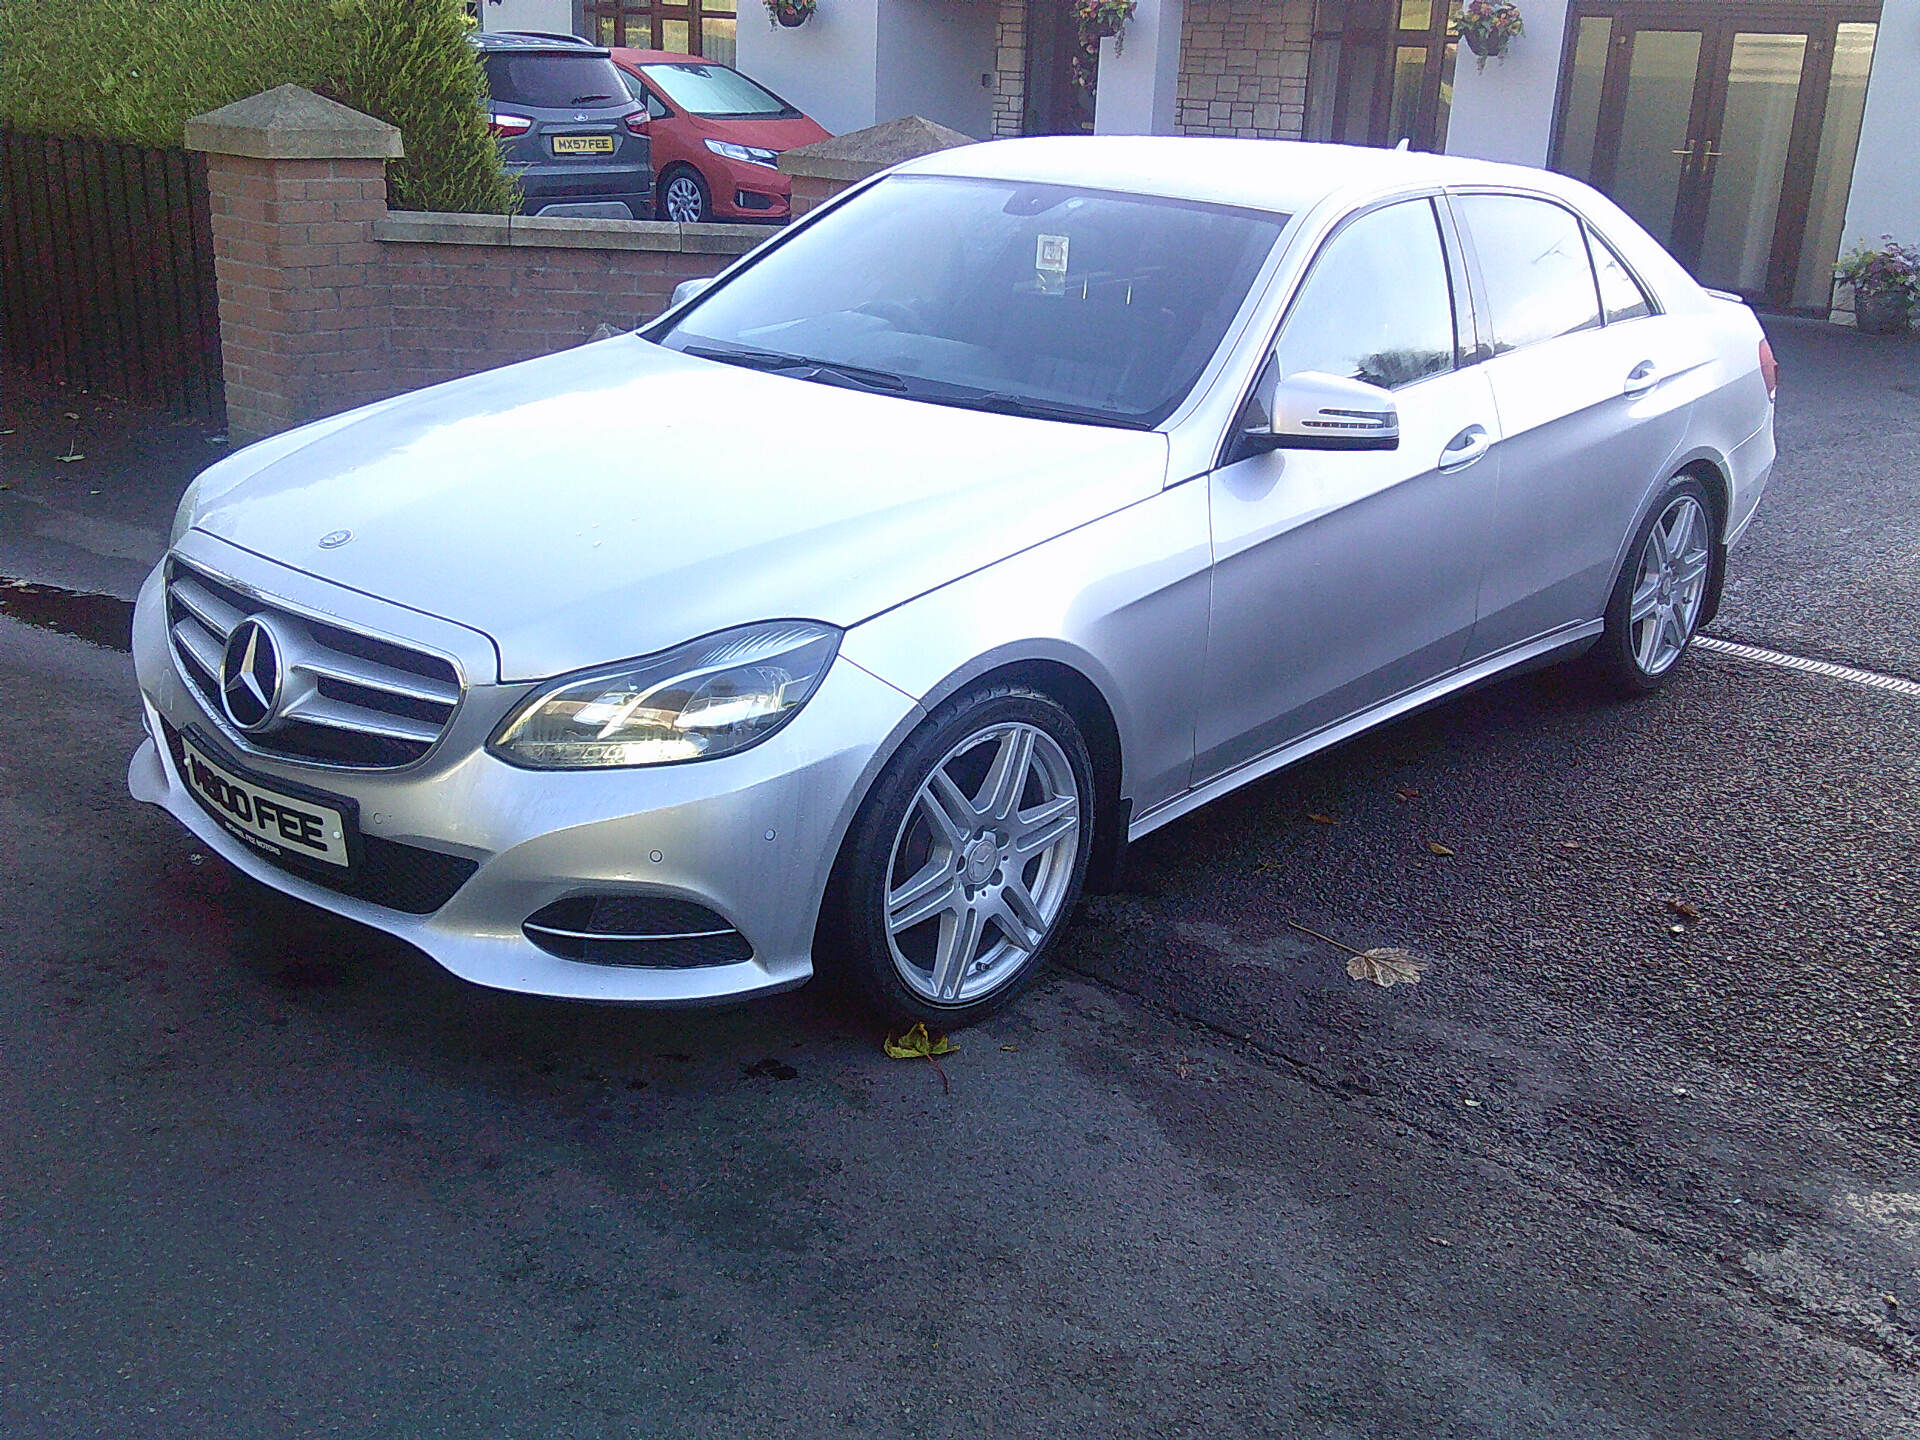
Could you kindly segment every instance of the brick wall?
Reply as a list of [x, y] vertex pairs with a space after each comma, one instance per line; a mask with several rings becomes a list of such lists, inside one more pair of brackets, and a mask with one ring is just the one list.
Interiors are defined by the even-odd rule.
[[371, 382], [392, 394], [559, 350], [588, 340], [600, 326], [630, 329], [666, 309], [675, 286], [685, 279], [714, 274], [768, 232], [739, 226], [680, 226], [655, 222], [559, 221], [399, 213], [384, 217], [375, 226], [390, 307], [389, 352]]
[[400, 392], [579, 344], [603, 324], [627, 329], [663, 310], [680, 280], [716, 273], [767, 234], [757, 227], [510, 217], [389, 213], [380, 159], [269, 159], [214, 153], [208, 167], [229, 426], [241, 438], [261, 436]]
[[998, 137], [1017, 137], [1024, 133], [1028, 0], [1001, 0], [996, 29], [996, 64], [993, 109], [993, 136]]
[[1306, 85], [1313, 19], [1313, 0], [1187, 0], [1183, 22], [1177, 127], [1185, 135], [1299, 138], [1304, 128]]

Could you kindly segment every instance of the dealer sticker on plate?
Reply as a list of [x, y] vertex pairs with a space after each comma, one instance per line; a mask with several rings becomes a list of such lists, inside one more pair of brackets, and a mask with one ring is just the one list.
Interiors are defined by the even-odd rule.
[[344, 818], [339, 811], [308, 801], [285, 796], [232, 774], [202, 754], [183, 736], [182, 774], [191, 788], [203, 799], [223, 825], [245, 841], [270, 852], [301, 855], [345, 868], [349, 865]]

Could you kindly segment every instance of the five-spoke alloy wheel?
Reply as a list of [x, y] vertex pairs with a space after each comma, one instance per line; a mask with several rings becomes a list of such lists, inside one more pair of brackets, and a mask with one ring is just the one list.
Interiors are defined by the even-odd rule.
[[1676, 478], [1640, 530], [1608, 607], [1605, 631], [1593, 655], [1611, 683], [1628, 693], [1642, 693], [1658, 687], [1671, 676], [1703, 620], [1716, 564], [1713, 508], [1700, 481], [1685, 475]]
[[970, 692], [940, 707], [894, 758], [856, 821], [836, 876], [836, 907], [851, 980], [890, 1018], [955, 1025], [976, 1020], [1006, 1001], [1032, 976], [1078, 895], [1090, 846], [1093, 786], [1087, 747], [1068, 713], [1048, 697], [1024, 687], [1003, 685]]

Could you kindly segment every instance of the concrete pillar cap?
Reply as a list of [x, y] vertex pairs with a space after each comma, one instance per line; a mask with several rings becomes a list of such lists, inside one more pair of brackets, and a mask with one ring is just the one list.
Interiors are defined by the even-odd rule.
[[780, 156], [778, 167], [785, 174], [851, 182], [907, 160], [974, 143], [975, 138], [916, 115], [912, 115], [787, 151]]
[[405, 154], [399, 129], [293, 84], [286, 84], [187, 120], [184, 141], [188, 150], [265, 159], [396, 159]]

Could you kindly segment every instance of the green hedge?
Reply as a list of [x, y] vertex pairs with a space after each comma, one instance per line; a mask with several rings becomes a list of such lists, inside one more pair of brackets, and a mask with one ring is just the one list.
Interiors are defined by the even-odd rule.
[[390, 196], [396, 208], [503, 213], [517, 209], [517, 192], [505, 172], [480, 109], [486, 83], [477, 57], [465, 40], [468, 24], [458, 0], [0, 0], [0, 124], [24, 132], [97, 135], [163, 147], [180, 146], [186, 119], [280, 84], [297, 83], [395, 125], [402, 131], [407, 157], [389, 167]]

